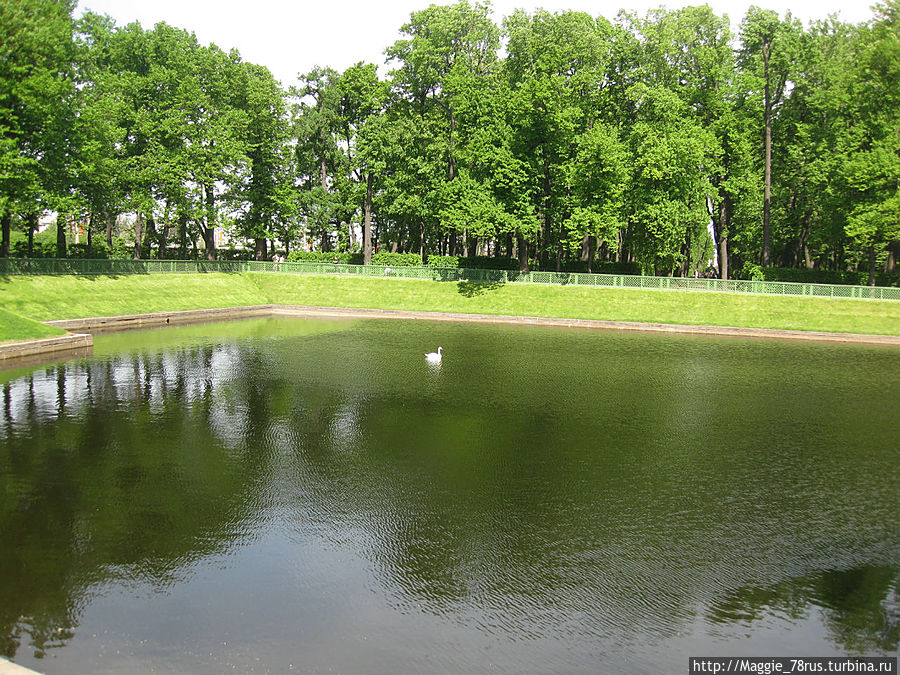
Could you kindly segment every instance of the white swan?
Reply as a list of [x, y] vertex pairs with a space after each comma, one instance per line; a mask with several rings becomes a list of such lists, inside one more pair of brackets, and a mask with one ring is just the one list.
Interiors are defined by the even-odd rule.
[[434, 363], [440, 363], [442, 360], [442, 347], [439, 346], [437, 352], [427, 353], [425, 354], [427, 362]]

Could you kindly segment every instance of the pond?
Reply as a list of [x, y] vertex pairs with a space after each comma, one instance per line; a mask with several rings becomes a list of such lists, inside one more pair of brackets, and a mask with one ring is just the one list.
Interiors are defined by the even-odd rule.
[[[0, 375], [0, 655], [46, 673], [238, 672], [686, 672], [689, 655], [896, 655], [900, 644], [900, 454], [897, 433], [900, 393], [900, 352], [891, 348], [418, 321], [314, 321], [285, 317], [96, 336], [94, 357]], [[443, 347], [442, 365], [428, 365], [423, 354]]]

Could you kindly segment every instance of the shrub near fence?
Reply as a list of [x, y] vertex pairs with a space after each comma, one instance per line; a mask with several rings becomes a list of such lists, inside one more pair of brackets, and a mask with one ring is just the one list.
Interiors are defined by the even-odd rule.
[[409, 253], [377, 252], [372, 255], [372, 265], [380, 266], [401, 267], [417, 267], [422, 265], [422, 260], [420, 254]]
[[[839, 271], [812, 269], [790, 268], [764, 268], [758, 265], [745, 265], [739, 276], [753, 280], [793, 282], [797, 283], [867, 285], [868, 277], [868, 271]], [[887, 273], [879, 271], [875, 274], [876, 286], [885, 286], [900, 287], [900, 273]]]
[[706, 279], [604, 274], [457, 268], [436, 268], [421, 266], [356, 265], [343, 263], [291, 262], [148, 260], [21, 259], [0, 257], [0, 275], [61, 275], [66, 274], [99, 275], [208, 272], [238, 273], [243, 272], [266, 272], [380, 277], [387, 276], [451, 282], [528, 283], [639, 289], [684, 290], [819, 297], [900, 300], [900, 288], [814, 284], [767, 281]]
[[287, 258], [289, 262], [322, 263], [334, 263], [336, 258], [340, 264], [350, 264], [363, 265], [363, 253], [342, 253], [330, 252], [308, 251], [293, 251], [289, 253]]

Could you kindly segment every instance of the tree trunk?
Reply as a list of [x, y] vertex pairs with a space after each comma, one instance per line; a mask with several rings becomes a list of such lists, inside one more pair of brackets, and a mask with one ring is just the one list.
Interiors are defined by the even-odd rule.
[[771, 200], [771, 168], [772, 146], [772, 123], [771, 119], [772, 105], [770, 91], [769, 66], [770, 48], [769, 43], [763, 43], [764, 80], [764, 112], [765, 134], [764, 183], [763, 236], [762, 266], [766, 268], [771, 265], [771, 235], [770, 222]]
[[164, 259], [168, 258], [168, 237], [171, 226], [167, 220], [159, 233], [159, 242], [158, 259]]
[[717, 215], [712, 220], [714, 244], [717, 248], [718, 268], [718, 274], [720, 279], [727, 280], [729, 276], [728, 243], [729, 221], [729, 215], [727, 198], [723, 197], [719, 203]]
[[692, 252], [691, 247], [692, 245], [690, 228], [687, 228], [685, 234], [684, 249], [684, 259], [681, 264], [679, 269], [679, 273], [681, 277], [685, 278], [690, 276], [691, 256]]
[[519, 270], [524, 272], [529, 270], [528, 249], [526, 241], [523, 234], [517, 231], [516, 238], [517, 253], [519, 260]]
[[267, 241], [265, 237], [258, 237], [254, 239], [254, 257], [256, 261], [263, 261], [267, 259]]
[[876, 284], [875, 273], [876, 275], [876, 253], [874, 244], [870, 244], [868, 248], [868, 260], [869, 264], [868, 285], [874, 287]]
[[363, 243], [364, 265], [371, 264], [372, 254], [371, 220], [373, 200], [373, 175], [370, 169], [366, 176], [366, 190], [364, 202], [363, 235]]
[[586, 268], [587, 273], [592, 273], [592, 264], [594, 257], [594, 253], [596, 245], [596, 239], [593, 235], [585, 234], [582, 241], [580, 260], [587, 263]]
[[34, 254], [34, 234], [39, 224], [38, 214], [34, 213], [29, 216], [27, 220], [28, 238], [28, 243], [27, 254], [30, 259]]
[[420, 230], [421, 234], [420, 239], [420, 256], [423, 264], [425, 264], [426, 257], [425, 248], [425, 222], [423, 218], [420, 218]]
[[810, 228], [811, 212], [808, 210], [804, 215], [800, 236], [801, 252], [803, 263], [806, 269], [810, 270], [814, 268], [814, 263], [812, 259], [809, 244]]
[[615, 258], [616, 263], [628, 262], [627, 240], [628, 234], [628, 224], [623, 227], [617, 229], [617, 244]]
[[449, 167], [448, 171], [449, 181], [453, 181], [455, 177], [455, 155], [454, 150], [455, 140], [454, 135], [456, 123], [454, 111], [452, 106], [449, 107], [450, 121], [449, 155]]
[[145, 258], [149, 260], [152, 256], [152, 247], [153, 241], [156, 237], [156, 231], [155, 220], [151, 213], [146, 220], [146, 224], [143, 249], [145, 253]]
[[179, 253], [175, 254], [182, 259], [188, 259], [188, 219], [186, 213], [182, 213], [179, 218], [178, 239], [179, 237], [178, 245], [180, 249]]
[[540, 264], [540, 269], [544, 270], [548, 268], [549, 256], [548, 247], [550, 244], [552, 234], [551, 203], [551, 183], [549, 162], [545, 159], [542, 186], [543, 192], [542, 196], [543, 214], [543, 241], [540, 246], [540, 252], [538, 256]]
[[206, 260], [213, 261], [216, 259], [215, 234], [215, 228], [204, 228], [202, 233], [205, 249], [205, 256]]
[[557, 238], [558, 239], [556, 257], [555, 272], [562, 272], [562, 264], [564, 248], [563, 244], [563, 240], [562, 223], [560, 223], [560, 227]]
[[139, 209], [136, 214], [135, 226], [135, 238], [133, 252], [133, 259], [137, 260], [141, 258], [141, 247], [143, 235], [143, 213]]
[[6, 210], [0, 220], [0, 246], [0, 257], [8, 258], [10, 254], [11, 222], [11, 214]]
[[94, 218], [94, 214], [92, 213], [88, 215], [87, 224], [87, 233], [86, 256], [88, 259], [92, 258], [92, 233]]
[[888, 255], [885, 261], [884, 268], [884, 272], [888, 274], [894, 274], [896, 270], [896, 263], [898, 255], [900, 251], [900, 242], [894, 241], [888, 247]]
[[108, 247], [112, 250], [113, 245], [112, 238], [114, 222], [115, 219], [107, 212], [105, 213], [106, 221], [106, 240]]
[[215, 198], [214, 187], [209, 183], [204, 186], [206, 212], [205, 216], [206, 222], [202, 232], [205, 244], [206, 252], [206, 259], [213, 262], [216, 258], [215, 233]]
[[56, 252], [57, 258], [67, 258], [67, 253], [65, 216], [62, 214], [58, 214], [57, 219], [57, 250]]

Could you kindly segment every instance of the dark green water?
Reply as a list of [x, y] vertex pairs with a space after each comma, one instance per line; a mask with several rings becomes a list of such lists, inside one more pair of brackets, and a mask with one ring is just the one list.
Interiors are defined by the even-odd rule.
[[[688, 656], [896, 654], [900, 643], [900, 351], [878, 348], [421, 322], [316, 322], [284, 319], [249, 321], [96, 337], [95, 357], [24, 372], [0, 373], [0, 655], [48, 673], [239, 672], [687, 672]], [[444, 346], [443, 366], [427, 367], [423, 353]]]

